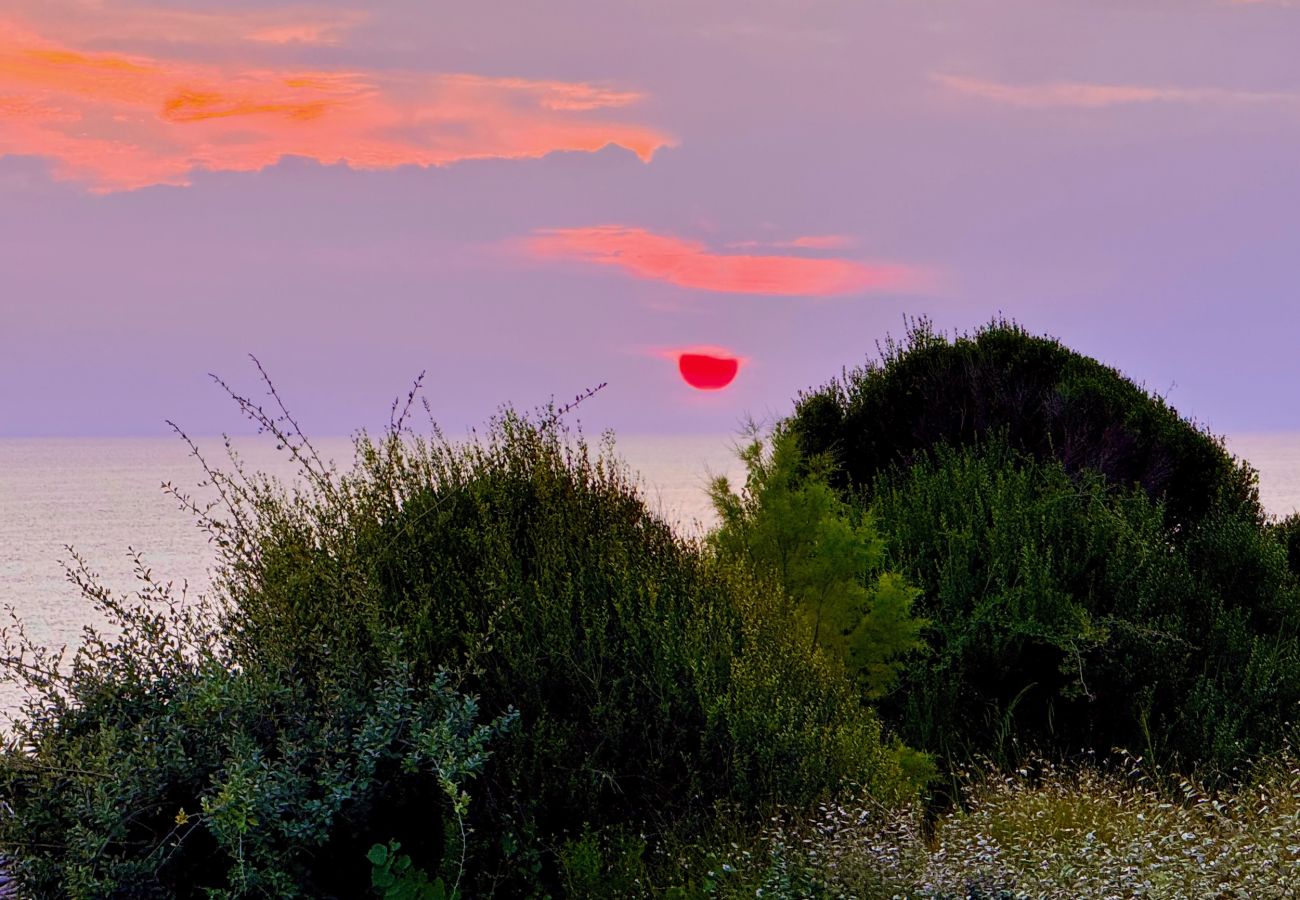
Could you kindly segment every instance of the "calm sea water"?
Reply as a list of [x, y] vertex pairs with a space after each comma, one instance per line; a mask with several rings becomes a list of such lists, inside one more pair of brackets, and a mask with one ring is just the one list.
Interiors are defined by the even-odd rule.
[[[203, 534], [160, 486], [166, 480], [183, 488], [195, 485], [203, 474], [183, 443], [174, 437], [139, 439], [0, 439], [0, 604], [11, 605], [24, 620], [32, 637], [47, 645], [77, 644], [82, 628], [94, 619], [86, 602], [65, 579], [62, 564], [70, 544], [90, 563], [105, 585], [124, 592], [135, 587], [128, 547], [143, 552], [156, 577], [203, 591], [213, 554]], [[682, 531], [696, 532], [714, 522], [704, 489], [714, 474], [736, 478], [742, 470], [735, 457], [733, 436], [622, 436], [617, 441], [618, 452], [640, 476], [648, 503]], [[1228, 439], [1229, 450], [1248, 460], [1260, 471], [1261, 493], [1267, 511], [1280, 517], [1300, 508], [1300, 434], [1240, 434]], [[250, 438], [237, 443], [248, 467], [291, 478], [295, 467], [271, 446]], [[316, 442], [322, 455], [345, 465], [352, 457], [350, 440], [342, 438]], [[9, 686], [0, 685], [0, 710], [13, 708], [18, 696]], [[199, 441], [214, 462], [223, 459], [220, 440]]]
[[[0, 604], [12, 606], [25, 623], [29, 634], [45, 646], [76, 645], [86, 624], [97, 621], [87, 602], [66, 579], [63, 566], [70, 545], [91, 565], [103, 584], [121, 593], [135, 589], [130, 547], [142, 552], [156, 579], [187, 585], [194, 594], [205, 589], [214, 552], [190, 515], [160, 489], [165, 480], [185, 490], [199, 483], [203, 471], [177, 438], [128, 438], [124, 439], [0, 439]], [[643, 493], [651, 507], [684, 532], [698, 532], [714, 521], [705, 490], [712, 475], [738, 476], [742, 470], [732, 449], [736, 438], [726, 435], [704, 436], [631, 436], [618, 438], [617, 451], [640, 476]], [[296, 467], [272, 446], [255, 437], [235, 441], [247, 468], [292, 479]], [[315, 441], [320, 454], [345, 466], [352, 460], [352, 443], [347, 437]], [[211, 463], [225, 460], [222, 442], [216, 438], [197, 441]], [[0, 710], [13, 708], [19, 697], [9, 685], [0, 684]]]

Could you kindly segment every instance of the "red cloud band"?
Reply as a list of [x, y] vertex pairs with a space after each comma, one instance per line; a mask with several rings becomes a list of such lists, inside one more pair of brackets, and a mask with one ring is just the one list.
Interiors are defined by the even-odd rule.
[[835, 296], [874, 290], [904, 289], [917, 285], [920, 273], [906, 266], [871, 264], [840, 258], [819, 258], [785, 255], [717, 254], [701, 243], [619, 224], [593, 227], [543, 230], [527, 241], [528, 251], [537, 258], [580, 261], [617, 267], [637, 277], [664, 281], [683, 287], [718, 292], [796, 296]]

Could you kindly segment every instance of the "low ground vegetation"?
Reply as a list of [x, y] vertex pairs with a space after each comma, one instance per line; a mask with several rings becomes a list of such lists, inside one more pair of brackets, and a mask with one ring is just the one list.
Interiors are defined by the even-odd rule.
[[1110, 898], [1288, 898], [1300, 888], [1300, 760], [1285, 750], [1234, 790], [1215, 791], [1192, 780], [1148, 773], [1141, 758], [1126, 757], [1062, 765], [1035, 759], [1017, 771], [1002, 774], [992, 763], [958, 774], [963, 805], [931, 822], [919, 808], [891, 810], [847, 796], [821, 806], [811, 818], [772, 821], [762, 845], [738, 850], [720, 867], [728, 896], [774, 896], [910, 900], [1106, 900]]

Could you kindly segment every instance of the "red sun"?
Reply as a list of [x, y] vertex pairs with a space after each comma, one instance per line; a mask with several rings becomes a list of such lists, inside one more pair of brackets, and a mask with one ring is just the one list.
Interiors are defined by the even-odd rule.
[[715, 355], [696, 352], [683, 352], [678, 357], [678, 369], [687, 384], [699, 390], [719, 390], [728, 386], [735, 378], [739, 369], [740, 361], [737, 357]]

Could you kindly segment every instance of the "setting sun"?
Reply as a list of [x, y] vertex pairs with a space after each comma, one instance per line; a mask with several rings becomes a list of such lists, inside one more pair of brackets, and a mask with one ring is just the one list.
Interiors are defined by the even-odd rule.
[[679, 372], [686, 383], [692, 387], [701, 390], [720, 390], [730, 385], [734, 380], [739, 371], [740, 359], [734, 356], [700, 352], [683, 352], [678, 357]]

